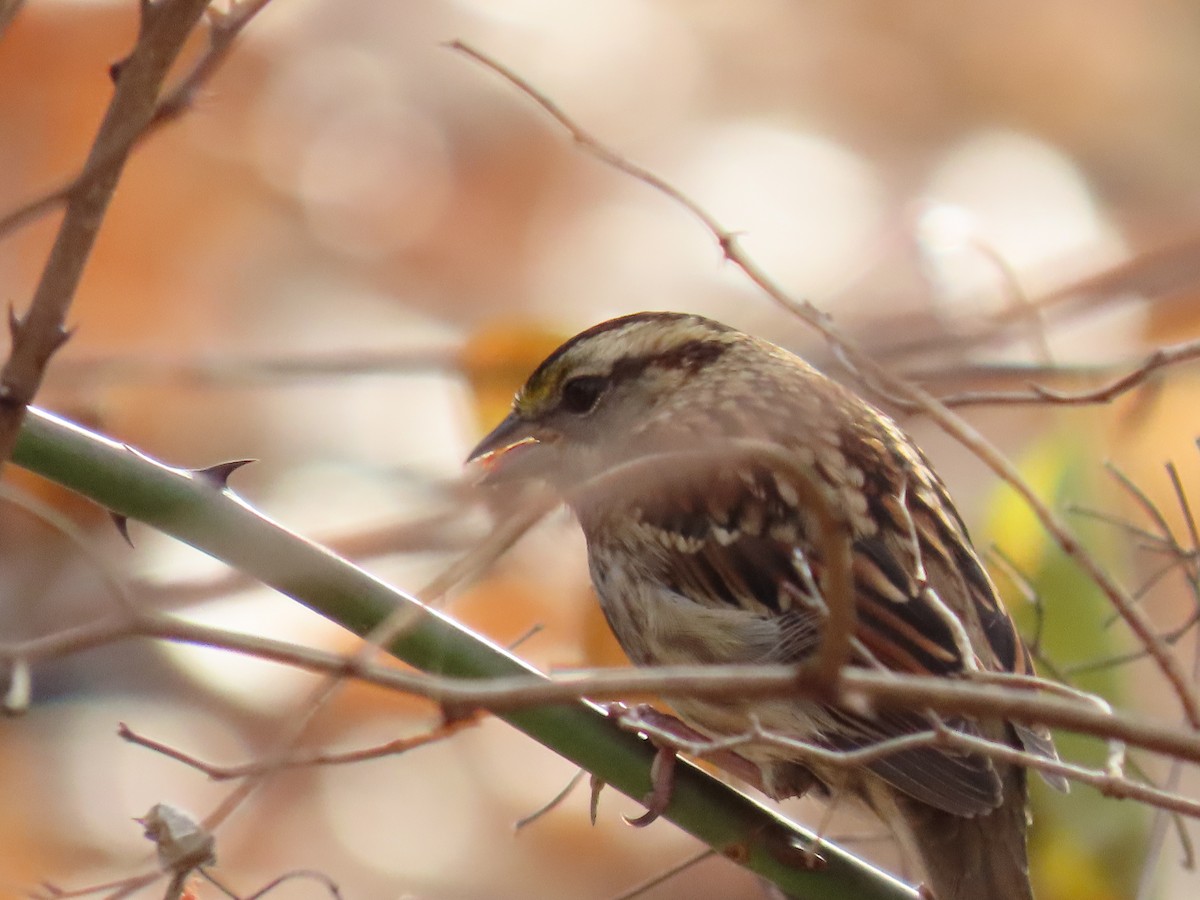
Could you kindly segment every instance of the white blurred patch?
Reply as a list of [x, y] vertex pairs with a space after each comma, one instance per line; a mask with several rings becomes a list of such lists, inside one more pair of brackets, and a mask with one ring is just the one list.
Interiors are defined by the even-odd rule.
[[339, 254], [368, 260], [392, 254], [420, 241], [440, 222], [452, 190], [452, 171], [446, 139], [439, 123], [403, 92], [390, 61], [351, 45], [335, 44], [328, 46], [315, 45], [275, 69], [259, 100], [252, 140], [261, 176], [277, 189], [299, 200], [309, 229], [318, 241]]
[[[314, 770], [318, 786], [313, 798], [331, 824], [330, 830], [356, 860], [371, 870], [405, 878], [408, 883], [448, 883], [458, 868], [470, 865], [475, 848], [481, 840], [497, 838], [493, 823], [481, 817], [473, 783], [464, 775], [445, 744], [434, 744], [399, 756], [347, 766], [331, 767]], [[340, 748], [365, 748], [403, 737], [396, 723], [380, 720], [344, 732], [337, 741]], [[403, 733], [417, 734], [420, 730], [406, 724]], [[471, 881], [474, 877], [464, 874], [462, 880]]]
[[[165, 642], [163, 649], [179, 670], [209, 690], [221, 693], [225, 700], [246, 709], [267, 713], [277, 713], [291, 704], [301, 701], [314, 686], [319, 676], [285, 665], [224, 649]], [[277, 640], [308, 646], [330, 647], [344, 631], [324, 618], [291, 600], [264, 588], [197, 605], [179, 613], [180, 617], [193, 622], [251, 635], [262, 635]]]
[[229, 570], [227, 565], [205, 553], [140, 523], [134, 522], [129, 525], [131, 536], [138, 551], [131, 559], [130, 564], [137, 578], [152, 584], [168, 585], [174, 582], [187, 582], [218, 578]]
[[320, 242], [344, 255], [369, 259], [392, 254], [422, 240], [440, 222], [451, 193], [451, 170], [445, 137], [438, 125], [419, 110], [381, 98], [344, 107], [326, 118], [305, 149], [297, 187], [309, 228]]
[[[463, 458], [473, 443], [469, 414], [469, 395], [461, 377], [453, 369], [461, 333], [430, 317], [404, 307], [395, 297], [316, 278], [309, 272], [280, 288], [291, 304], [309, 313], [272, 321], [274, 341], [298, 356], [310, 351], [319, 358], [336, 360], [361, 370], [351, 378], [312, 377], [290, 387], [288, 402], [267, 409], [273, 420], [263, 425], [281, 442], [302, 449], [306, 460], [349, 459], [372, 468], [375, 478], [397, 470], [412, 474], [455, 476], [461, 474]], [[336, 502], [331, 493], [313, 484], [318, 500]], [[383, 500], [389, 500], [394, 486], [384, 487]], [[370, 357], [379, 357], [377, 374], [371, 365]]]
[[704, 285], [713, 286], [720, 264], [719, 250], [679, 209], [638, 184], [615, 190], [610, 199], [566, 220], [548, 219], [535, 239], [545, 250], [535, 262], [532, 310], [567, 329], [580, 329], [606, 318], [647, 309], [676, 309], [715, 314], [703, 301]]
[[[1119, 262], [1129, 254], [1116, 229], [1105, 217], [1080, 170], [1070, 158], [1052, 146], [1029, 135], [992, 129], [973, 136], [950, 151], [931, 177], [915, 222], [915, 236], [920, 259], [939, 305], [973, 314], [1006, 312], [1031, 303], [1044, 292]], [[1071, 329], [1049, 328], [1045, 337], [1056, 360], [1096, 359], [1098, 349], [1110, 357], [1120, 353], [1138, 332], [1143, 314], [1138, 307], [1127, 304], [1073, 321]], [[1030, 329], [1037, 327], [1034, 319], [1028, 319]]]
[[802, 293], [820, 295], [842, 282], [877, 242], [883, 214], [883, 197], [873, 168], [859, 156], [825, 136], [758, 121], [731, 123], [695, 139], [693, 155], [673, 180], [715, 215], [725, 228], [735, 232], [756, 263], [782, 283]]
[[[747, 121], [687, 132], [675, 156], [660, 155], [648, 167], [713, 214], [721, 225], [734, 232], [753, 261], [791, 291], [818, 296], [842, 285], [849, 274], [857, 271], [877, 241], [883, 213], [882, 198], [872, 169], [857, 156], [826, 138], [761, 122]], [[714, 238], [678, 204], [627, 176], [615, 175], [624, 181], [608, 201], [564, 228], [557, 220], [536, 238], [546, 249], [538, 275], [538, 307], [561, 320], [574, 309], [582, 311], [572, 325], [583, 325], [602, 317], [646, 309], [681, 309], [737, 320], [730, 308], [729, 288], [762, 295], [722, 259]], [[595, 278], [579, 279], [580, 271], [595, 273]]]
[[1070, 276], [1122, 258], [1125, 250], [1122, 240], [1101, 212], [1082, 173], [1071, 159], [1054, 147], [1027, 134], [992, 129], [974, 135], [950, 150], [931, 176], [923, 194], [926, 202], [918, 222], [918, 238], [942, 271], [945, 282], [956, 287], [950, 295], [978, 302], [981, 291], [995, 295], [1000, 278], [995, 261], [987, 258], [989, 251], [1021, 275], [1024, 289], [1034, 291]]
[[[701, 82], [703, 55], [695, 33], [683, 18], [660, 5], [631, 0], [579, 0], [567, 4], [554, 0], [457, 0], [472, 18], [500, 26], [487, 29], [478, 44], [491, 56], [511, 66], [574, 118], [582, 127], [608, 141], [627, 148], [641, 135], [661, 132], [665, 124], [687, 114]], [[506, 103], [519, 101], [514, 90]]]

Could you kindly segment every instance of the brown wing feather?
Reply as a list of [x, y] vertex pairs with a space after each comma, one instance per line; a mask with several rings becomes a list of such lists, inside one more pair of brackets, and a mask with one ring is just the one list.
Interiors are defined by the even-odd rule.
[[[817, 548], [805, 532], [804, 515], [789, 502], [769, 467], [743, 464], [720, 467], [701, 478], [685, 469], [643, 480], [635, 490], [608, 485], [602, 505], [606, 513], [590, 522], [588, 531], [602, 536], [604, 515], [631, 517], [639, 524], [634, 531], [648, 546], [638, 548], [638, 558], [652, 561], [653, 577], [679, 597], [709, 608], [735, 608], [774, 621], [776, 639], [747, 649], [746, 662], [800, 662], [810, 657], [820, 644], [820, 600], [812, 595], [822, 567]], [[951, 628], [911, 574], [911, 538], [894, 530], [856, 540], [854, 577], [858, 617], [856, 638], [875, 660], [889, 668], [913, 673], [952, 674], [963, 668]], [[957, 815], [975, 815], [994, 809], [1000, 801], [1000, 781], [986, 757], [927, 746], [901, 751], [871, 763], [868, 767], [911, 797]], [[869, 717], [834, 709], [819, 742], [835, 750], [859, 749], [891, 738], [930, 730], [930, 721], [919, 714], [887, 711]], [[991, 590], [976, 561], [947, 561], [942, 556], [961, 546], [956, 535], [918, 510], [918, 539], [932, 575], [954, 564], [965, 573], [942, 592], [962, 591], [964, 585]], [[989, 642], [988, 664], [999, 665], [1016, 638], [1002, 609], [993, 601], [974, 613], [996, 615], [1007, 631], [990, 621], [983, 631]], [[966, 733], [979, 734], [974, 724], [962, 719], [943, 723]]]

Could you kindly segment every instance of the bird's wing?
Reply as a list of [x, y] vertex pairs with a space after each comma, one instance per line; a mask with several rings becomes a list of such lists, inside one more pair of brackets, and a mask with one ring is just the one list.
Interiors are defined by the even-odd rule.
[[[701, 477], [686, 465], [604, 487], [600, 518], [613, 516], [637, 522], [632, 531], [643, 546], [631, 549], [654, 568], [652, 575], [675, 594], [709, 609], [736, 609], [777, 625], [770, 643], [747, 648], [746, 662], [798, 663], [818, 650], [824, 602], [819, 592], [824, 563], [813, 520], [798, 504], [796, 494], [772, 467], [739, 461], [707, 468]], [[958, 643], [945, 610], [957, 614], [988, 667], [1015, 669], [1028, 658], [984, 571], [949, 523], [942, 521], [914, 501], [900, 526], [855, 538], [852, 571], [856, 609], [856, 663], [916, 674], [952, 675], [964, 669]], [[995, 808], [1000, 801], [1000, 782], [990, 761], [983, 756], [927, 745], [898, 751], [869, 763], [870, 769], [902, 791], [933, 806], [962, 816], [976, 815]], [[818, 741], [831, 749], [852, 750], [931, 729], [931, 719], [919, 713], [886, 709], [867, 715], [842, 709], [830, 709]], [[943, 724], [967, 733], [979, 734], [975, 722], [949, 718]], [[914, 573], [914, 540], [926, 568], [924, 581]], [[1020, 735], [1027, 748], [1037, 753], [1045, 747]], [[942, 587], [932, 596], [930, 584]]]

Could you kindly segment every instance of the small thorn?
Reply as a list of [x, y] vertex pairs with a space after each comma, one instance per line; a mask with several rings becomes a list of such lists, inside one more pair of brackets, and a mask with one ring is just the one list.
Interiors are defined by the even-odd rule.
[[590, 821], [593, 827], [595, 826], [598, 818], [598, 810], [600, 794], [607, 783], [594, 774], [590, 776], [590, 790], [589, 815]]
[[74, 329], [59, 327], [53, 339], [54, 345], [51, 350], [52, 353], [61, 348], [73, 335]]
[[108, 74], [114, 85], [117, 83], [125, 66], [129, 60], [129, 56], [109, 64]]
[[134, 547], [134, 543], [131, 538], [128, 528], [128, 517], [122, 514], [111, 511], [109, 511], [109, 515], [118, 531], [123, 538], [130, 547]]
[[10, 304], [8, 308], [8, 325], [12, 342], [16, 344], [19, 339], [23, 321], [17, 314], [14, 307]]
[[231, 474], [238, 469], [257, 460], [253, 459], [239, 459], [216, 464], [206, 467], [193, 470], [194, 474], [216, 487], [223, 489], [228, 487], [228, 481]]

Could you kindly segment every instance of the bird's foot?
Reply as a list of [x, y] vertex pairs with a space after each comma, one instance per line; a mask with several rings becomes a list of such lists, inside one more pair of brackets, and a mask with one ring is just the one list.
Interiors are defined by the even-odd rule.
[[637, 827], [648, 825], [664, 813], [672, 797], [676, 757], [679, 752], [704, 759], [721, 770], [765, 793], [772, 793], [765, 785], [763, 773], [759, 766], [731, 749], [717, 747], [712, 737], [696, 730], [678, 718], [645, 704], [630, 706], [620, 703], [608, 705], [608, 712], [624, 729], [644, 734], [658, 750], [651, 772], [652, 788], [643, 801], [647, 807], [647, 814], [626, 821]]
[[615, 719], [625, 729], [645, 734], [657, 750], [651, 769], [651, 789], [642, 800], [647, 812], [637, 817], [624, 817], [626, 822], [635, 827], [645, 827], [661, 817], [669, 805], [673, 794], [675, 765], [677, 758], [677, 743], [704, 737], [674, 716], [662, 713], [645, 704], [632, 707], [620, 702], [610, 704], [607, 708], [609, 716]]
[[642, 802], [646, 807], [646, 812], [636, 817], [623, 816], [628, 825], [640, 828], [653, 823], [664, 813], [670, 804], [674, 789], [675, 766], [678, 758], [675, 749], [667, 746], [659, 746], [651, 768], [651, 791], [643, 797]]

